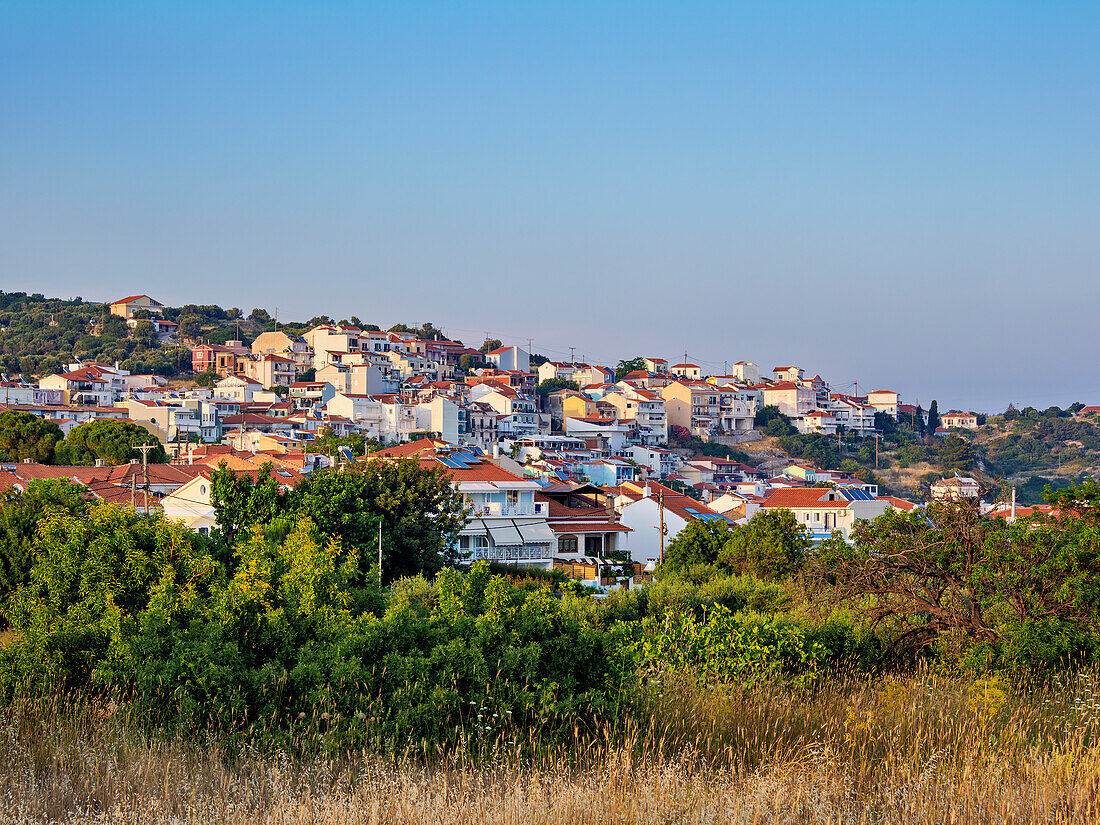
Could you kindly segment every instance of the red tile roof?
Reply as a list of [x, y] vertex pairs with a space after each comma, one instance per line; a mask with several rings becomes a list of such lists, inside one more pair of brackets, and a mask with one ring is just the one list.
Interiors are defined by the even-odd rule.
[[766, 497], [762, 505], [763, 507], [782, 508], [814, 508], [818, 507], [842, 509], [846, 509], [850, 504], [847, 500], [835, 501], [822, 501], [831, 491], [826, 488], [783, 488], [774, 490]]

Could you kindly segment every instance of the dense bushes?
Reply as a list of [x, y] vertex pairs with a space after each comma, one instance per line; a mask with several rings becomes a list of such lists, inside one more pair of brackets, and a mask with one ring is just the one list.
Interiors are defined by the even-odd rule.
[[[897, 641], [919, 641], [907, 654], [925, 656], [943, 670], [1040, 670], [1095, 661], [1100, 595], [1100, 491], [1090, 485], [1058, 493], [1055, 502], [1071, 516], [1008, 526], [959, 507], [891, 517], [860, 528], [858, 548], [834, 541], [802, 557], [799, 533], [776, 512], [737, 528], [702, 521], [683, 542], [686, 563], [665, 569], [651, 586], [595, 599], [550, 578], [495, 574], [482, 562], [463, 574], [447, 566], [430, 579], [412, 574], [383, 589], [364, 573], [353, 523], [324, 525], [333, 513], [309, 517], [310, 508], [283, 509], [265, 523], [239, 523], [231, 545], [107, 503], [83, 501], [68, 485], [33, 487], [4, 506], [8, 537], [23, 559], [7, 613], [15, 632], [0, 652], [0, 688], [6, 697], [27, 690], [65, 690], [128, 698], [152, 722], [181, 732], [207, 730], [270, 745], [402, 753], [458, 748], [486, 753], [538, 731], [539, 747], [644, 715], [654, 686], [683, 679], [709, 688], [731, 683], [746, 688], [779, 680], [808, 685], [833, 667], [877, 669], [905, 660]], [[740, 569], [758, 564], [766, 579]], [[799, 553], [778, 552], [788, 540]]]

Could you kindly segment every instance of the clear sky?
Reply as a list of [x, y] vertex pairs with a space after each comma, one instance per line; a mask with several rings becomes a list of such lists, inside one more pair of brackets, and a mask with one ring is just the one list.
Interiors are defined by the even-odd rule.
[[381, 325], [430, 321], [470, 344], [490, 335], [560, 358], [569, 349], [604, 363], [639, 354], [690, 358], [713, 370], [725, 360], [801, 365], [841, 386], [897, 389], [907, 401], [999, 411], [1007, 404], [1100, 403], [1100, 374], [1091, 351], [1100, 287], [1100, 4], [1088, 2], [602, 2], [438, 2], [88, 3], [0, 0], [0, 288], [101, 300], [144, 291], [171, 305], [191, 302], [275, 309], [285, 318], [355, 315]]

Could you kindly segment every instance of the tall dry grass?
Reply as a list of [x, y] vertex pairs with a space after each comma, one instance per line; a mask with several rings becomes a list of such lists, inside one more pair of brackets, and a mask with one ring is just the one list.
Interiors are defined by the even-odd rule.
[[973, 682], [928, 676], [873, 679], [852, 674], [829, 678], [815, 688], [795, 688], [777, 683], [748, 689], [725, 686], [701, 691], [670, 677], [649, 697], [642, 728], [625, 722], [597, 732], [576, 731], [574, 741], [546, 749], [533, 730], [525, 743], [502, 742], [492, 757], [475, 762], [458, 753], [432, 759], [381, 759], [362, 752], [315, 760], [245, 750], [230, 754], [220, 742], [156, 738], [143, 734], [125, 708], [69, 701], [21, 700], [0, 714], [0, 822], [472, 823], [725, 823], [729, 822], [1068, 823], [1100, 821], [1100, 700], [1092, 674], [1054, 685], [1022, 687], [994, 679]]

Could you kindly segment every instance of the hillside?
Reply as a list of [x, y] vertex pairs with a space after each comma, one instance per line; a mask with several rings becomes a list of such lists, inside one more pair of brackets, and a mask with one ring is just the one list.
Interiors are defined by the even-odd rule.
[[945, 436], [932, 436], [880, 417], [875, 421], [881, 432], [876, 451], [875, 438], [805, 436], [794, 434], [772, 415], [764, 414], [763, 439], [737, 446], [754, 465], [769, 469], [789, 460], [803, 460], [825, 469], [843, 469], [867, 480], [875, 479], [887, 492], [912, 498], [925, 497], [930, 481], [957, 470], [977, 477], [987, 489], [1015, 486], [1020, 503], [1041, 503], [1047, 483], [1056, 489], [1087, 476], [1100, 477], [1100, 419], [1095, 415], [1080, 416], [1080, 402], [1064, 410], [1053, 406], [1043, 411], [1027, 408], [1018, 411], [1010, 408], [1004, 415], [982, 417], [976, 430], [953, 429]]

